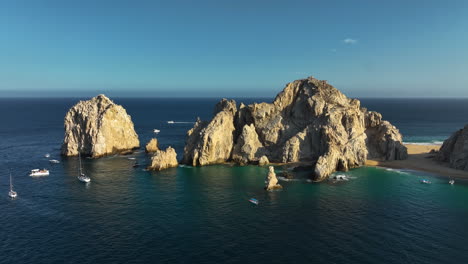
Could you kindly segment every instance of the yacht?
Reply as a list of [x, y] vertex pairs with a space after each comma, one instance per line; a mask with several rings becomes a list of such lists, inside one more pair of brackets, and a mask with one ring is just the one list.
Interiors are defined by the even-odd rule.
[[48, 176], [49, 174], [49, 170], [45, 169], [35, 169], [31, 170], [31, 172], [29, 176]]
[[171, 120], [172, 121], [167, 121], [168, 124], [174, 124], [175, 122]]
[[154, 129], [153, 132], [157, 134], [158, 133], [161, 131], [157, 129]]
[[85, 183], [88, 183], [92, 180], [82, 172], [81, 155], [79, 151], [79, 175], [77, 176], [78, 180]]
[[53, 159], [48, 161], [51, 163], [54, 164], [58, 164], [61, 162], [58, 160]]
[[10, 196], [8, 197], [15, 198], [17, 197], [17, 192], [16, 192], [13, 190], [12, 177], [10, 172], [10, 190], [8, 194]]

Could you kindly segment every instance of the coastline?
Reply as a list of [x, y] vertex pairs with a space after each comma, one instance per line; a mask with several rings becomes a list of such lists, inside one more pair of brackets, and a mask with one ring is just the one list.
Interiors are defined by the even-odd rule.
[[437, 161], [432, 158], [435, 155], [430, 153], [431, 150], [439, 150], [442, 144], [424, 144], [404, 143], [408, 150], [408, 159], [404, 160], [388, 161], [368, 160], [365, 165], [368, 166], [374, 166], [390, 168], [397, 169], [407, 169], [427, 172], [435, 174], [442, 177], [464, 179], [468, 179], [468, 172], [454, 169], [449, 167], [447, 163]]

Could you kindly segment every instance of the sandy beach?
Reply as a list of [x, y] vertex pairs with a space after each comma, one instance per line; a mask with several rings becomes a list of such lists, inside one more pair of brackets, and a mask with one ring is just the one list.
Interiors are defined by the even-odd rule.
[[447, 163], [440, 162], [433, 159], [434, 154], [430, 154], [431, 149], [438, 150], [442, 146], [439, 144], [430, 145], [408, 144], [404, 144], [408, 149], [408, 159], [404, 160], [392, 161], [386, 161], [368, 160], [366, 163], [367, 166], [376, 166], [399, 169], [407, 169], [423, 171], [431, 173], [450, 178], [459, 178], [468, 179], [468, 172], [454, 169], [450, 168]]

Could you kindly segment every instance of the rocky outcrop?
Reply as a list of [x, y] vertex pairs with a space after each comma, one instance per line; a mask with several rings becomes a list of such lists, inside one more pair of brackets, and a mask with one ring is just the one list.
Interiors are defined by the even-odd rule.
[[449, 163], [449, 166], [456, 169], [468, 171], [468, 124], [462, 129], [461, 129], [456, 132], [446, 140], [444, 142], [442, 146], [436, 156], [437, 160]]
[[268, 158], [264, 155], [260, 158], [258, 165], [261, 166], [265, 166], [269, 164], [269, 162]]
[[251, 125], [246, 125], [242, 128], [242, 132], [238, 138], [233, 150], [232, 156], [232, 160], [240, 164], [247, 164], [253, 161], [258, 161], [263, 155], [263, 146], [258, 137], [253, 124], [249, 124]]
[[156, 151], [151, 159], [151, 163], [149, 167], [146, 169], [150, 170], [159, 171], [169, 168], [176, 167], [178, 166], [177, 155], [175, 149], [171, 147], [168, 147], [165, 151], [161, 150]]
[[278, 189], [282, 189], [282, 187], [279, 183], [278, 185], [278, 180], [274, 171], [274, 170], [273, 166], [269, 166], [269, 171], [265, 180], [265, 190], [269, 191], [272, 190]]
[[[209, 122], [197, 121], [193, 129], [188, 132], [186, 147], [184, 153], [184, 162], [193, 165], [200, 165], [220, 163], [232, 160], [240, 164], [258, 163], [261, 156], [265, 156], [270, 162], [293, 163], [300, 162], [310, 164], [314, 169], [313, 179], [322, 180], [335, 171], [343, 171], [363, 165], [368, 157], [386, 160], [402, 159], [406, 158], [406, 148], [402, 145], [400, 132], [388, 122], [382, 120], [380, 114], [362, 109], [358, 100], [348, 98], [338, 90], [326, 82], [311, 78], [291, 82], [276, 97], [272, 103], [256, 103], [249, 105], [240, 104], [239, 110], [236, 111], [235, 102], [223, 99], [216, 108], [214, 118]], [[220, 150], [212, 146], [220, 146]]]
[[380, 113], [369, 111], [364, 111], [365, 115], [366, 129], [366, 134], [367, 136], [366, 143], [368, 150], [368, 159], [381, 159], [390, 161], [393, 160], [403, 160], [408, 157], [407, 148], [402, 143], [402, 136], [397, 128], [387, 121], [383, 121]]
[[204, 122], [197, 120], [194, 127], [187, 132], [188, 138], [184, 150], [183, 163], [195, 166], [200, 166], [221, 163], [225, 161], [231, 157], [234, 141], [233, 132], [234, 134], [234, 116], [237, 110], [235, 101], [223, 99], [215, 106], [214, 117], [210, 122]]
[[155, 152], [159, 150], [158, 141], [156, 138], [152, 138], [146, 145], [145, 148], [145, 152], [147, 153], [151, 153]]
[[74, 106], [67, 112], [64, 122], [65, 134], [61, 152], [65, 156], [77, 156], [79, 151], [83, 155], [90, 156], [95, 158], [111, 154], [126, 152], [139, 147], [139, 139], [134, 129], [134, 125], [130, 117], [122, 106], [116, 104], [104, 95], [99, 95], [87, 101], [81, 101]]

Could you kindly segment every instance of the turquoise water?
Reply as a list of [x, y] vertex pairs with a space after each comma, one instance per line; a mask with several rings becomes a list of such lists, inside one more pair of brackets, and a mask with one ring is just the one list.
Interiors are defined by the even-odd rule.
[[[96, 160], [84, 159], [84, 169], [93, 179], [88, 186], [76, 180], [77, 158], [61, 159], [62, 164], [50, 165], [43, 154], [50, 153], [52, 158], [59, 158], [59, 149], [63, 134], [62, 124], [65, 111], [76, 101], [69, 99], [43, 100], [19, 100], [0, 103], [0, 117], [3, 124], [9, 124], [0, 128], [0, 166], [0, 227], [0, 263], [275, 263], [464, 263], [468, 252], [466, 220], [468, 216], [468, 183], [459, 181], [452, 187], [446, 179], [420, 172], [364, 167], [347, 172], [350, 181], [338, 184], [308, 182], [303, 174], [293, 181], [282, 181], [283, 191], [265, 192], [262, 188], [267, 169], [255, 166], [242, 167], [223, 165], [198, 168], [180, 167], [156, 173], [132, 168], [132, 156], [144, 164], [149, 158], [141, 151], [131, 156], [114, 156]], [[141, 139], [145, 143], [152, 135], [152, 129], [161, 128], [159, 139], [163, 146], [174, 145], [180, 154], [185, 132], [192, 124], [167, 124], [166, 120], [191, 121], [198, 115], [206, 118], [210, 116], [215, 99], [198, 100], [115, 100], [124, 105], [132, 116]], [[34, 167], [49, 167], [51, 176], [35, 178], [27, 177], [27, 172]], [[8, 198], [8, 171], [11, 167], [18, 196], [15, 201]], [[426, 185], [418, 183], [421, 178], [430, 179], [434, 184]], [[258, 206], [247, 202], [252, 196], [260, 201]], [[400, 130], [417, 131], [409, 125]], [[285, 168], [276, 167], [278, 174]]]

